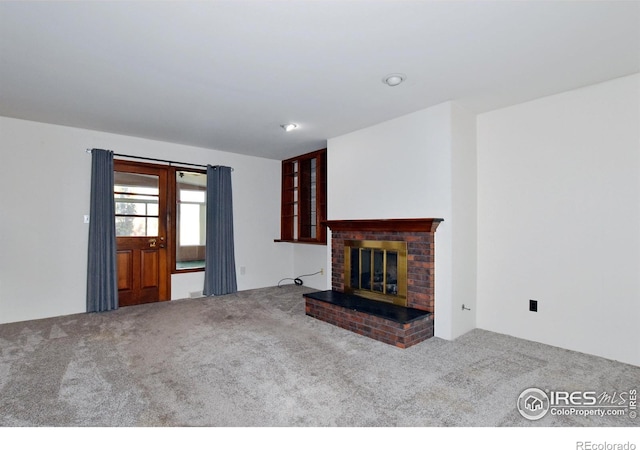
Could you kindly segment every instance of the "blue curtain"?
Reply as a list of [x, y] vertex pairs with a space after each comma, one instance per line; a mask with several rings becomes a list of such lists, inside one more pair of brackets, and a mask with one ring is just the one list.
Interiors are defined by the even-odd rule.
[[207, 170], [206, 218], [207, 225], [205, 263], [205, 279], [203, 292], [205, 296], [230, 294], [237, 291], [234, 248], [232, 194], [231, 167], [213, 166], [208, 165]]
[[118, 294], [116, 256], [116, 247], [114, 186], [114, 171], [113, 152], [104, 150], [92, 149], [91, 193], [88, 258], [87, 289], [87, 312], [97, 312], [118, 309]]

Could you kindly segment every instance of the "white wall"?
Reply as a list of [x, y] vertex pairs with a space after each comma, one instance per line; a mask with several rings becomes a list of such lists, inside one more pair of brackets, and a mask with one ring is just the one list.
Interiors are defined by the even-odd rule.
[[[453, 276], [452, 285], [452, 336], [460, 336], [476, 327], [477, 265], [477, 179], [476, 116], [453, 102], [451, 114], [452, 120], [452, 169], [452, 272]], [[462, 305], [469, 309], [462, 309]]]
[[[450, 216], [451, 202], [450, 148], [451, 144], [450, 103], [440, 105], [397, 118], [371, 127], [328, 140], [328, 219], [333, 220], [346, 219], [441, 217]], [[438, 234], [445, 225], [444, 221], [437, 230]]]
[[[473, 327], [473, 310], [469, 324], [465, 319], [459, 324], [455, 324], [454, 307], [460, 307], [463, 302], [474, 304], [474, 299], [454, 299], [454, 280], [471, 283], [468, 287], [456, 288], [462, 296], [470, 292], [471, 297], [475, 297], [475, 268], [468, 273], [462, 272], [462, 279], [454, 271], [454, 213], [453, 198], [454, 192], [461, 198], [468, 195], [475, 197], [473, 168], [475, 164], [457, 161], [465, 155], [474, 158], [475, 146], [475, 123], [473, 117], [448, 102], [333, 139], [328, 140], [328, 219], [439, 218], [445, 219], [436, 230], [435, 309], [435, 335], [449, 340]], [[459, 228], [467, 233], [469, 229], [475, 234], [475, 219]], [[454, 179], [458, 178], [458, 171], [462, 177], [471, 171], [470, 180], [456, 181], [454, 191]], [[460, 132], [460, 138], [453, 139], [452, 132], [454, 128]], [[466, 241], [459, 243], [462, 249], [469, 245]]]
[[305, 286], [320, 290], [326, 290], [331, 288], [330, 281], [328, 281], [327, 274], [330, 270], [331, 266], [327, 264], [327, 253], [328, 246], [312, 244], [301, 244], [286, 244], [293, 246], [293, 252], [294, 276], [298, 276], [306, 274], [312, 274], [317, 272], [322, 269], [324, 273], [302, 278]]
[[[640, 365], [640, 340], [637, 333], [640, 320], [640, 74], [622, 78], [480, 115], [478, 121], [478, 327], [573, 350]], [[528, 312], [528, 299], [538, 299], [538, 313]]]
[[[86, 271], [88, 227], [82, 220], [89, 210], [89, 197], [91, 157], [84, 152], [86, 148], [105, 148], [121, 153], [202, 164], [220, 164], [234, 167], [233, 182], [236, 265], [246, 267], [245, 275], [238, 274], [238, 288], [242, 290], [275, 285], [284, 273], [291, 273], [293, 265], [293, 253], [290, 247], [272, 242], [280, 234], [280, 162], [218, 151], [93, 131], [0, 117], [0, 317], [0, 323], [85, 312]], [[172, 276], [172, 299], [188, 297], [189, 293], [202, 290], [202, 274], [186, 274]]]

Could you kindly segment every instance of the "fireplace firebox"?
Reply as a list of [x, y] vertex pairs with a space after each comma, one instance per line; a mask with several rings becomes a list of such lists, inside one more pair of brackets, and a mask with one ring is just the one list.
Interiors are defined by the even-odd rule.
[[345, 293], [354, 294], [380, 301], [388, 302], [407, 307], [407, 243], [403, 241], [351, 240], [345, 240], [344, 245]]

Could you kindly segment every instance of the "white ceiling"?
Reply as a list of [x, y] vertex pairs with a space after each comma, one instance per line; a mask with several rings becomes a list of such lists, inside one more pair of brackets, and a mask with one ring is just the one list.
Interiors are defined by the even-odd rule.
[[[324, 147], [327, 139], [453, 99], [476, 114], [640, 71], [640, 1], [430, 1], [310, 0], [250, 1], [222, 1], [0, 2], [0, 115], [142, 137], [276, 159], [281, 159]], [[381, 83], [384, 74], [401, 72], [408, 76], [404, 84], [392, 88]], [[286, 134], [279, 125], [290, 121], [300, 124], [300, 129]]]

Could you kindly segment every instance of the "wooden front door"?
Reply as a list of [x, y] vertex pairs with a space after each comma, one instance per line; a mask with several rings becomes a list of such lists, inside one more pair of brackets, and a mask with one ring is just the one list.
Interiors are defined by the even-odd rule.
[[125, 161], [115, 161], [115, 181], [114, 185], [118, 280], [119, 306], [127, 306], [169, 300], [170, 282], [167, 254], [167, 190], [168, 168]]

